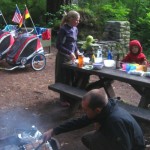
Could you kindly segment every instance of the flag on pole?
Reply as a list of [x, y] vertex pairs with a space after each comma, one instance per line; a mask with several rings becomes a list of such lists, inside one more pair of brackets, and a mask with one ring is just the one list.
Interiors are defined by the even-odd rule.
[[7, 23], [5, 19], [1, 10], [0, 11], [0, 17], [1, 15], [3, 19], [6, 25], [7, 25]]
[[12, 19], [13, 22], [20, 24], [21, 19], [22, 21], [22, 16], [18, 7], [16, 5], [16, 9], [14, 15]]
[[21, 27], [25, 20], [31, 17], [30, 16], [28, 9], [26, 8], [24, 12], [23, 16], [19, 24], [19, 27]]
[[25, 14], [25, 19], [31, 18], [30, 17], [30, 15], [28, 9], [26, 7]]

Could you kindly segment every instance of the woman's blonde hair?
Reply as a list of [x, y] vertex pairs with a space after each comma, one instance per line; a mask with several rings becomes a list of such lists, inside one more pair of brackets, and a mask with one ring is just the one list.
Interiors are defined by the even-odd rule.
[[81, 16], [80, 15], [77, 11], [72, 11], [74, 10], [70, 11], [69, 12], [64, 14], [62, 19], [60, 27], [61, 26], [62, 26], [67, 23], [69, 23], [71, 19], [77, 19]]

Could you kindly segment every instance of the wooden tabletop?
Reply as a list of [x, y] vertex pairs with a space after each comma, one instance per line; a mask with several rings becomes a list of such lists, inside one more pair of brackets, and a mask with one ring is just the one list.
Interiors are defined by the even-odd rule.
[[131, 75], [127, 73], [124, 71], [119, 70], [114, 68], [110, 68], [104, 67], [102, 69], [98, 70], [93, 70], [95, 69], [89, 70], [77, 67], [77, 65], [72, 65], [64, 64], [64, 67], [70, 69], [71, 69], [82, 72], [86, 74], [97, 75], [102, 77], [106, 77], [111, 79], [120, 81], [125, 82], [131, 84], [139, 85], [143, 87], [147, 87], [150, 88], [150, 78], [142, 76]]

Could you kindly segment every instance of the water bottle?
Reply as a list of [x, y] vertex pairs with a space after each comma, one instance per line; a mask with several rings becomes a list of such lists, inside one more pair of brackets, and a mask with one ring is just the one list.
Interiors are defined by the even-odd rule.
[[108, 52], [107, 59], [111, 60], [112, 58], [112, 53], [109, 49]]
[[102, 49], [100, 45], [97, 51], [97, 58], [102, 57]]
[[102, 49], [100, 45], [99, 48], [97, 51], [97, 56], [98, 62], [102, 62]]

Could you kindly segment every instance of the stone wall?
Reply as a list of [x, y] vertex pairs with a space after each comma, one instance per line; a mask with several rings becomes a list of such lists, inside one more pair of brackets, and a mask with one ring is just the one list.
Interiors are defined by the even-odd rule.
[[127, 53], [128, 49], [128, 47], [130, 39], [130, 23], [127, 21], [108, 21], [107, 23], [106, 21], [105, 29], [103, 34], [102, 41], [99, 42], [99, 45], [100, 43], [102, 47], [105, 52], [109, 49], [112, 50], [112, 51], [114, 54], [118, 52], [123, 55], [122, 56], [122, 57]]

